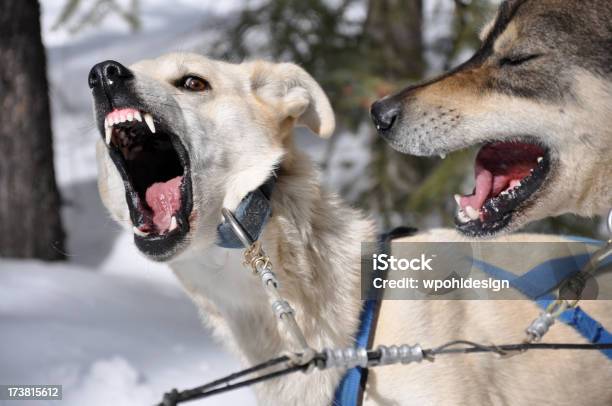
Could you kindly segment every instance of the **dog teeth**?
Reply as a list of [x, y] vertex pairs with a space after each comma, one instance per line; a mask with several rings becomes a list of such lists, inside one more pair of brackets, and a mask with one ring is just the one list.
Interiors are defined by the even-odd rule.
[[467, 223], [471, 220], [470, 219], [465, 213], [463, 210], [459, 210], [457, 214], [457, 217], [459, 221], [463, 224]]
[[105, 127], [105, 139], [106, 145], [110, 145], [112, 137], [112, 127]]
[[443, 160], [448, 156], [445, 154], [440, 154], [439, 157]]
[[461, 196], [459, 194], [455, 194], [454, 197], [454, 199], [457, 205], [460, 206], [460, 204]]
[[104, 120], [105, 136], [105, 141], [106, 145], [110, 145], [112, 137], [112, 124], [111, 124], [109, 119], [108, 118]]
[[176, 216], [172, 216], [170, 225], [169, 230], [170, 231], [171, 231], [175, 230], [178, 226], [176, 218]]
[[538, 157], [537, 159], [537, 163], [541, 163], [543, 161], [543, 157]]
[[146, 113], [144, 115], [144, 120], [148, 127], [151, 132], [152, 133], [154, 134], [156, 130], [155, 129], [153, 118], [150, 114]]
[[145, 122], [150, 132], [154, 134], [156, 130], [153, 118], [151, 114], [138, 111], [130, 108], [123, 111], [119, 110], [115, 110], [107, 115], [104, 121], [105, 133], [105, 140], [107, 145], [110, 145], [112, 135], [113, 127], [124, 122], [132, 122], [135, 120], [139, 122]]
[[145, 232], [139, 229], [138, 227], [134, 226], [133, 229], [134, 234], [139, 235], [137, 236], [145, 237], [149, 235], [149, 233], [147, 232]]
[[477, 220], [479, 217], [479, 212], [472, 207], [471, 206], [467, 206], [466, 208], [465, 206], [465, 211], [468, 217], [472, 220]]
[[515, 188], [519, 188], [521, 185], [521, 181], [519, 180], [515, 180], [510, 183], [510, 187], [511, 189]]

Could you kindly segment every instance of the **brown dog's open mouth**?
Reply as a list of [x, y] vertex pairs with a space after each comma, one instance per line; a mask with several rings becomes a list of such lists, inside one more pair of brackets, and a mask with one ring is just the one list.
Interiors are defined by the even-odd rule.
[[104, 121], [105, 140], [111, 157], [123, 179], [136, 242], [140, 249], [149, 254], [161, 257], [175, 246], [189, 230], [189, 217], [192, 207], [191, 181], [188, 154], [179, 139], [161, 122], [146, 112], [133, 108], [120, 108], [107, 114]]
[[548, 149], [535, 143], [518, 141], [514, 142], [496, 142], [484, 145], [479, 151], [475, 161], [475, 186], [472, 194], [464, 196], [454, 195], [458, 206], [458, 210], [455, 221], [459, 230], [470, 236], [483, 236], [492, 234], [507, 226], [516, 212], [523, 209], [535, 192], [541, 188], [549, 172], [550, 166], [550, 160]]

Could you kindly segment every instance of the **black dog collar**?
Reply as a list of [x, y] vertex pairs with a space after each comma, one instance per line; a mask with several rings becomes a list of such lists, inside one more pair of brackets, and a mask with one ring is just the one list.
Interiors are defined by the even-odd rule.
[[[266, 182], [256, 189], [248, 193], [242, 200], [234, 212], [234, 216], [238, 222], [247, 233], [252, 241], [257, 241], [260, 236], [262, 231], [271, 215], [271, 205], [270, 201], [272, 192], [276, 182], [276, 174], [274, 171]], [[234, 232], [230, 224], [225, 220], [217, 227], [218, 237], [217, 245], [224, 248], [243, 248], [243, 245]]]

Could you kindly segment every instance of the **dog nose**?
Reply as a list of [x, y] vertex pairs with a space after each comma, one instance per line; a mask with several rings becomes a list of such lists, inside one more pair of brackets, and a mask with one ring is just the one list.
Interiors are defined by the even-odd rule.
[[400, 113], [401, 109], [401, 104], [390, 98], [389, 98], [379, 100], [372, 104], [370, 113], [375, 126], [378, 131], [387, 131], [391, 129]]
[[94, 65], [89, 74], [88, 80], [89, 86], [92, 89], [102, 86], [107, 88], [114, 85], [119, 85], [132, 78], [134, 78], [132, 72], [127, 68], [118, 62], [112, 60], [108, 60]]

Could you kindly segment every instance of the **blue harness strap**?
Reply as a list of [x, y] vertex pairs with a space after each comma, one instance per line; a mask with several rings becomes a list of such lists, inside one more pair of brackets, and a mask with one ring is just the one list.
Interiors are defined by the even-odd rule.
[[[519, 291], [528, 298], [535, 301], [540, 308], [546, 309], [550, 303], [556, 299], [554, 295], [549, 292], [567, 279], [578, 273], [587, 263], [590, 257], [589, 253], [578, 255], [551, 259], [535, 267], [523, 275], [517, 275], [483, 261], [474, 258], [473, 262], [475, 266], [494, 278], [508, 281], [511, 286]], [[612, 343], [612, 334], [578, 306], [567, 310], [559, 316], [559, 320], [574, 328], [586, 339], [593, 344], [606, 343]], [[612, 350], [600, 350], [605, 356], [612, 360]]]
[[[356, 367], [347, 371], [335, 392], [333, 406], [354, 406], [359, 404], [361, 397], [363, 384], [367, 378], [367, 369]], [[372, 333], [378, 302], [377, 300], [366, 300], [362, 309], [360, 317], [360, 323], [357, 335], [355, 341], [355, 348], [368, 348], [370, 338]]]
[[[363, 396], [363, 390], [367, 381], [368, 372], [367, 368], [355, 367], [347, 371], [336, 390], [334, 395], [333, 406], [355, 406], [360, 404]], [[360, 316], [360, 322], [355, 341], [355, 348], [370, 348], [373, 337], [380, 300], [374, 299], [369, 299], [364, 301], [363, 307]], [[418, 230], [411, 227], [398, 227], [389, 232], [381, 235], [380, 234], [378, 244], [381, 252], [390, 252], [389, 242], [396, 238], [414, 235]]]
[[[559, 320], [576, 329], [585, 339], [594, 344], [612, 343], [612, 334], [605, 329], [602, 325], [577, 306], [577, 307], [567, 310], [559, 316]], [[555, 300], [553, 297], [535, 301], [541, 308], [546, 309], [551, 302]], [[608, 359], [612, 360], [612, 350], [608, 349], [606, 350], [600, 350]]]

